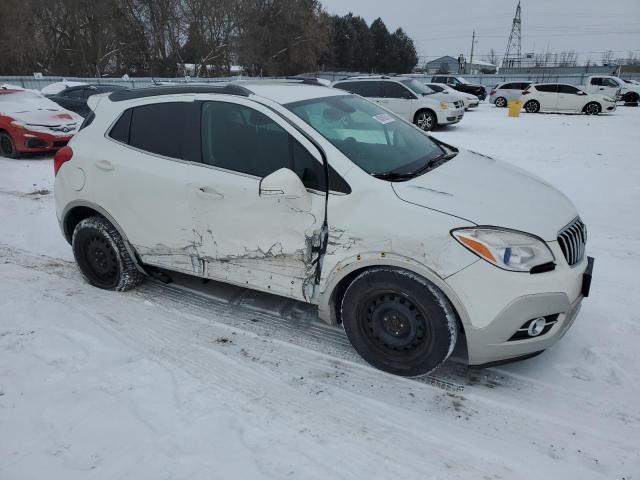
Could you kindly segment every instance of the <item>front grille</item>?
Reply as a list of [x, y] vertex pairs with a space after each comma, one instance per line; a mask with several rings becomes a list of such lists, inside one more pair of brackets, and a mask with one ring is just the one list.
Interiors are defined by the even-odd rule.
[[587, 229], [584, 223], [578, 217], [572, 222], [560, 231], [557, 238], [560, 247], [568, 264], [571, 266], [575, 265], [581, 262], [584, 257], [587, 238]]
[[456, 108], [462, 108], [463, 106], [463, 102], [461, 101], [455, 101], [454, 104]]

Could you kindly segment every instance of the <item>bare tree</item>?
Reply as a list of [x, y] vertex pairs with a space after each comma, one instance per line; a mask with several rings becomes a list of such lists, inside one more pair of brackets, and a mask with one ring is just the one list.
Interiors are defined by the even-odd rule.
[[556, 61], [556, 66], [561, 67], [572, 67], [576, 66], [578, 56], [576, 50], [571, 50], [567, 51], [563, 51], [558, 54]]
[[614, 57], [614, 53], [612, 50], [608, 50], [604, 52], [603, 51], [601, 59], [603, 67], [604, 66], [608, 66], [612, 64], [613, 62]]
[[484, 58], [484, 60], [492, 64], [493, 65], [498, 65], [498, 56], [494, 48], [490, 48], [489, 52]]

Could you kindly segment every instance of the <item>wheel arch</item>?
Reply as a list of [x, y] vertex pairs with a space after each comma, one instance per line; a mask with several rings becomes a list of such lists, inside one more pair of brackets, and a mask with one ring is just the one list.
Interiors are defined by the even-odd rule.
[[98, 215], [103, 217], [113, 225], [122, 238], [127, 251], [133, 260], [137, 269], [142, 273], [147, 274], [143, 267], [139, 257], [137, 253], [129, 241], [124, 231], [115, 219], [104, 208], [90, 202], [80, 201], [75, 201], [66, 206], [61, 216], [61, 227], [66, 241], [71, 245], [74, 230], [78, 223], [87, 218]]
[[345, 292], [356, 277], [365, 271], [375, 268], [384, 267], [407, 271], [428, 280], [440, 289], [452, 305], [458, 319], [461, 330], [465, 332], [465, 324], [469, 323], [466, 309], [457, 295], [438, 274], [422, 264], [399, 259], [387, 254], [386, 258], [372, 259], [364, 259], [358, 255], [360, 259], [346, 266], [334, 269], [329, 275], [324, 288], [318, 299], [318, 315], [324, 321], [330, 324], [340, 324], [340, 305]]

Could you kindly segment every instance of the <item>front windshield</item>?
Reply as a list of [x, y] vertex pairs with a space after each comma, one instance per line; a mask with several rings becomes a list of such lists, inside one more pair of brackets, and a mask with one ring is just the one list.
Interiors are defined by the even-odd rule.
[[402, 80], [401, 83], [406, 86], [410, 89], [415, 93], [421, 95], [430, 95], [435, 93], [435, 91], [429, 87], [425, 85], [414, 79], [409, 79], [407, 80]]
[[426, 85], [429, 89], [430, 88], [436, 92], [444, 92], [446, 91], [444, 87], [442, 85], [432, 84], [428, 84]]
[[376, 105], [360, 97], [352, 95], [340, 95], [291, 103], [284, 106], [317, 131], [363, 170], [372, 175], [393, 173], [406, 174], [419, 170], [444, 154], [443, 149], [425, 134], [415, 127]]

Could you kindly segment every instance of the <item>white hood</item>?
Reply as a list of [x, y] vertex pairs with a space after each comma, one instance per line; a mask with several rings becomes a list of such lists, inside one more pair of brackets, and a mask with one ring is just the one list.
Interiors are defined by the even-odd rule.
[[548, 241], [556, 240], [558, 231], [577, 216], [576, 208], [566, 196], [545, 181], [523, 170], [511, 165], [470, 151], [460, 150], [457, 156], [434, 170], [406, 182], [398, 182], [391, 184], [398, 197], [404, 201], [449, 214], [479, 225], [489, 225], [513, 229], [534, 234]]

